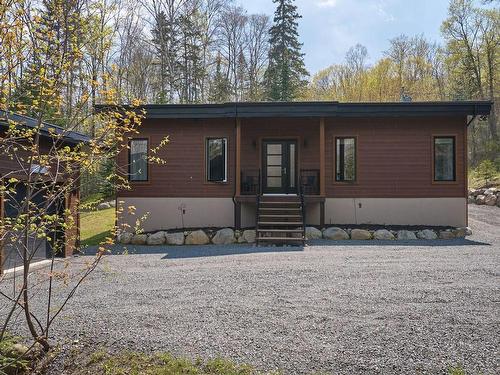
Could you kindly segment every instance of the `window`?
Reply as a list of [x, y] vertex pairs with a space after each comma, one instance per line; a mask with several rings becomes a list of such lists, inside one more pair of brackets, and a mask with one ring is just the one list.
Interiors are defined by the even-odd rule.
[[227, 182], [227, 138], [208, 138], [206, 141], [206, 159], [207, 181], [214, 182]]
[[335, 139], [336, 147], [336, 167], [335, 180], [342, 182], [354, 182], [356, 179], [356, 139], [353, 137], [340, 137]]
[[445, 136], [441, 136], [437, 137], [434, 137], [434, 181], [455, 181], [456, 177], [455, 156], [455, 137]]
[[129, 181], [148, 181], [148, 163], [147, 159], [148, 149], [148, 139], [133, 139], [130, 141], [129, 158]]

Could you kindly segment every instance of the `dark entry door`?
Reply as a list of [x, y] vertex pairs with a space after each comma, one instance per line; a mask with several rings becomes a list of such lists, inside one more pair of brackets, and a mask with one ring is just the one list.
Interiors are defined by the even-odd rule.
[[295, 140], [270, 140], [263, 142], [263, 193], [288, 194], [292, 194], [297, 193], [297, 144]]

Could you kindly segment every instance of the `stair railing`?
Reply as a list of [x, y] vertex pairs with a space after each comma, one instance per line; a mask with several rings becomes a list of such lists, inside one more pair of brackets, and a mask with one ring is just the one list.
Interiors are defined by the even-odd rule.
[[302, 177], [299, 171], [299, 185], [298, 183], [299, 194], [301, 205], [302, 225], [302, 240], [304, 247], [305, 245], [305, 238], [306, 218], [306, 212], [304, 194], [304, 190], [302, 184]]
[[255, 227], [256, 233], [256, 246], [259, 246], [259, 212], [260, 202], [261, 190], [262, 182], [261, 171], [259, 168], [258, 173], [258, 184], [256, 194], [256, 223]]

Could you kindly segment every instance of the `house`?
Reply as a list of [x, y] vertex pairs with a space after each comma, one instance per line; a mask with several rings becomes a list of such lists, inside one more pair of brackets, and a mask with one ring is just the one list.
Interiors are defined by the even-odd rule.
[[[5, 179], [15, 178], [21, 182], [15, 185], [15, 198], [9, 197], [5, 194], [0, 194], [0, 219], [8, 217], [16, 218], [19, 211], [18, 202], [22, 202], [26, 194], [26, 184], [22, 183], [27, 179], [27, 168], [26, 163], [18, 159], [9, 157], [6, 153], [0, 153], [0, 179]], [[47, 212], [61, 214], [67, 208], [72, 214], [66, 218], [77, 224], [53, 233], [50, 236], [63, 243], [63, 251], [56, 256], [71, 256], [78, 246], [79, 238], [79, 215], [77, 210], [79, 199], [79, 186], [75, 186], [73, 190], [62, 197], [57, 204], [50, 206]], [[89, 138], [79, 133], [67, 130], [55, 125], [47, 123], [42, 123], [39, 144], [41, 153], [49, 153], [54, 141], [54, 135], [61, 135], [61, 146], [73, 147], [79, 143], [89, 143]], [[34, 128], [38, 127], [38, 120], [15, 113], [8, 113], [0, 110], [0, 139], [5, 136], [5, 132], [9, 124], [9, 120], [15, 122], [18, 127]], [[20, 265], [21, 260], [14, 246], [0, 243], [0, 271]], [[44, 259], [52, 254], [51, 245], [44, 239], [32, 239], [36, 242], [36, 251], [33, 257], [34, 260]], [[46, 166], [31, 164], [30, 174], [45, 175], [50, 173]], [[41, 205], [46, 204], [42, 194], [35, 194], [32, 203]], [[21, 148], [16, 154], [23, 157]]]
[[[292, 231], [299, 231], [305, 224], [322, 227], [331, 225], [354, 224], [418, 225], [463, 227], [467, 225], [467, 127], [473, 117], [489, 115], [492, 103], [485, 101], [461, 101], [456, 102], [341, 103], [337, 102], [302, 102], [163, 105], [145, 105], [146, 117], [137, 134], [130, 140], [129, 149], [119, 153], [118, 160], [130, 182], [131, 189], [118, 191], [117, 200], [126, 206], [136, 206], [136, 215], [122, 215], [118, 220], [133, 226], [136, 218], [148, 213], [148, 217], [143, 226], [146, 231], [180, 228], [220, 227], [248, 228], [256, 226], [270, 238], [294, 237]], [[167, 160], [165, 165], [148, 164], [148, 151], [168, 135], [171, 142], [157, 155]]]

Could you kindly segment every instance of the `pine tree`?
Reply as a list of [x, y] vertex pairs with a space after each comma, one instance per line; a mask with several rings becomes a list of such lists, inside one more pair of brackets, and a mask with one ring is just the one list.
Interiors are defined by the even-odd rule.
[[277, 7], [274, 18], [274, 23], [270, 30], [270, 39], [269, 62], [268, 68], [265, 75], [266, 91], [267, 99], [275, 101], [288, 101], [296, 99], [307, 86], [307, 82], [306, 78], [308, 75], [304, 62], [304, 55], [301, 51], [302, 44], [298, 40], [298, 24], [297, 20], [302, 17], [298, 14], [296, 5], [292, 4], [294, 0], [272, 0], [277, 3]]
[[219, 53], [216, 59], [216, 67], [215, 74], [213, 78], [210, 90], [209, 97], [209, 101], [212, 103], [223, 103], [229, 101], [231, 96], [231, 86], [229, 81], [226, 76], [222, 70], [222, 58]]

